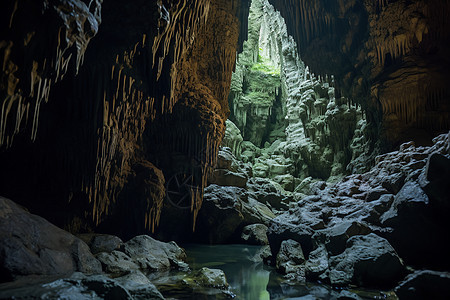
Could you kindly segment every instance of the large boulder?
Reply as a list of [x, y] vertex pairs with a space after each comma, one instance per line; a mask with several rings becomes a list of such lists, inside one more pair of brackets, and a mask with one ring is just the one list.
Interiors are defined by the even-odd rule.
[[39, 216], [31, 214], [20, 207], [12, 201], [0, 196], [0, 281], [8, 281], [12, 280], [18, 276], [31, 275], [44, 275], [65, 274], [79, 271], [85, 273], [101, 273], [101, 264], [91, 253], [88, 246], [83, 241], [71, 234], [55, 226]]
[[337, 255], [341, 253], [345, 250], [348, 239], [353, 236], [370, 234], [371, 230], [366, 224], [354, 221], [349, 220], [345, 220], [333, 226], [322, 230], [317, 231], [314, 237], [317, 240], [324, 242], [327, 249], [330, 255]]
[[348, 240], [346, 250], [341, 254], [336, 256], [330, 257], [329, 261], [330, 267], [330, 280], [333, 285], [340, 286], [344, 286], [350, 284], [355, 284], [361, 286], [386, 287], [393, 287], [405, 274], [405, 267], [402, 261], [393, 248], [386, 239], [380, 237], [373, 233], [363, 236], [359, 235], [353, 237]]
[[242, 241], [247, 244], [254, 245], [268, 245], [267, 232], [268, 227], [263, 224], [251, 224], [253, 225], [248, 225], [243, 228], [241, 236]]
[[426, 270], [420, 270], [408, 275], [394, 290], [400, 299], [416, 300], [427, 299], [432, 299], [441, 300], [447, 299], [450, 294], [450, 273], [446, 272], [441, 272]]
[[212, 243], [239, 242], [241, 231], [244, 226], [257, 223], [268, 224], [275, 216], [267, 206], [255, 200], [248, 197], [248, 192], [244, 189], [236, 187], [226, 186], [220, 186], [213, 184], [205, 188], [202, 208], [198, 214], [195, 236], [198, 241]]
[[33, 282], [31, 278], [28, 283], [26, 278], [20, 281], [20, 286], [15, 286], [9, 289], [0, 290], [0, 299], [91, 299], [95, 300], [108, 299], [125, 299], [129, 300], [160, 299], [164, 299], [161, 294], [145, 275], [139, 272], [134, 272], [122, 277], [114, 279], [109, 278], [104, 275], [91, 275], [87, 276], [81, 273], [75, 273], [68, 277], [44, 283]]
[[197, 220], [196, 234], [206, 242], [213, 243], [221, 243], [229, 241], [233, 236], [238, 228], [241, 227], [244, 221], [244, 217], [242, 213], [242, 203], [246, 201], [247, 194], [245, 190], [237, 187], [223, 187], [213, 184], [204, 189], [205, 190], [202, 207]]
[[306, 269], [306, 276], [308, 279], [315, 280], [319, 279], [322, 280], [326, 279], [328, 276], [328, 271], [329, 265], [328, 258], [328, 254], [327, 250], [324, 245], [320, 245], [308, 255], [309, 257], [305, 265]]
[[114, 276], [121, 276], [129, 273], [134, 270], [139, 270], [139, 266], [135, 263], [133, 261], [129, 256], [122, 252], [114, 250], [110, 253], [104, 252], [97, 254], [96, 258], [101, 262], [104, 272], [105, 272]]
[[91, 251], [94, 255], [103, 252], [109, 253], [115, 250], [118, 250], [123, 244], [123, 240], [118, 237], [113, 235], [103, 234], [89, 233], [81, 234], [77, 236], [84, 241], [89, 246]]
[[276, 217], [270, 225], [268, 229], [267, 234], [273, 257], [276, 257], [280, 249], [282, 242], [290, 239], [296, 241], [301, 244], [304, 255], [308, 256], [313, 249], [313, 242], [312, 237], [314, 233], [313, 229], [307, 225], [301, 224], [293, 223], [288, 214], [284, 214]]
[[154, 239], [146, 235], [141, 235], [133, 238], [124, 244], [124, 253], [128, 255], [137, 266], [143, 271], [162, 271], [171, 269], [173, 267], [183, 269], [187, 269], [187, 265], [184, 261], [186, 260], [186, 252], [174, 242], [165, 243]]
[[381, 216], [381, 222], [383, 226], [392, 228], [392, 231], [388, 231], [384, 235], [395, 248], [401, 257], [409, 264], [419, 267], [435, 267], [450, 266], [450, 260], [447, 254], [450, 252], [450, 248], [446, 243], [442, 243], [442, 238], [448, 234], [448, 224], [443, 223], [439, 220], [430, 205], [430, 201], [428, 197], [417, 182], [410, 181], [406, 183], [395, 197], [390, 209]]
[[293, 240], [286, 240], [281, 243], [280, 249], [276, 257], [276, 267], [278, 271], [286, 275], [286, 278], [292, 281], [300, 282], [305, 281], [305, 259], [301, 245], [297, 242]]

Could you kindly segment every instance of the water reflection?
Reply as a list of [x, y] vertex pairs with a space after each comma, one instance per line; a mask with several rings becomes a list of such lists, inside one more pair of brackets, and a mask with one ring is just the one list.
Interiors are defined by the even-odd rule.
[[225, 273], [228, 281], [238, 299], [252, 300], [285, 299], [336, 299], [337, 293], [323, 286], [307, 284], [301, 284], [293, 286], [285, 284], [281, 275], [276, 272], [271, 268], [263, 264], [261, 260], [257, 258], [261, 247], [257, 246], [237, 245], [184, 245], [188, 256], [188, 262], [193, 269], [198, 269], [203, 267], [216, 268], [222, 269]]

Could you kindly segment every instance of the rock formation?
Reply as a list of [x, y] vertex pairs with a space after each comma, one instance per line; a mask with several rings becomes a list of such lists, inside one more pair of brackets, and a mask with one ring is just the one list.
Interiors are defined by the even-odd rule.
[[[257, 256], [285, 275], [287, 284], [318, 280], [340, 288], [352, 285], [392, 289], [401, 297], [418, 298], [448, 292], [449, 248], [443, 241], [448, 233], [450, 154], [449, 150], [450, 6], [448, 0], [349, 0], [168, 0], [127, 2], [116, 0], [4, 0], [0, 5], [0, 55], [2, 62], [0, 89], [0, 281], [19, 279], [0, 290], [0, 299], [18, 295], [39, 297], [69, 290], [82, 297], [163, 298], [173, 286], [162, 281], [150, 280], [145, 275], [175, 268], [185, 272], [176, 281], [184, 293], [195, 293], [207, 287], [220, 297], [234, 297], [221, 271], [206, 269], [187, 274], [184, 251], [175, 244], [154, 240], [212, 243], [246, 242], [265, 246]], [[20, 281], [20, 276], [33, 274], [47, 283]], [[439, 284], [434, 294], [427, 290], [430, 280]], [[344, 290], [339, 298], [359, 297]]]
[[[202, 191], [208, 174], [215, 163], [218, 147], [225, 130], [224, 124], [228, 114], [227, 100], [231, 74], [234, 65], [239, 27], [237, 17], [240, 6], [237, 1], [166, 1], [126, 5], [118, 1], [71, 1], [67, 2], [43, 1], [27, 6], [27, 1], [16, 0], [2, 4], [2, 29], [1, 46], [4, 64], [1, 82], [2, 97], [1, 140], [1, 193], [74, 232], [102, 226], [109, 227], [126, 218], [136, 218], [136, 224], [126, 229], [130, 235], [154, 230], [158, 222], [165, 193], [164, 180], [179, 172], [196, 175], [198, 191], [192, 195], [193, 213], [192, 224], [201, 206]], [[123, 209], [131, 206], [140, 207], [139, 212]], [[222, 28], [225, 37], [216, 35], [216, 28]], [[189, 163], [198, 157], [197, 163]]]

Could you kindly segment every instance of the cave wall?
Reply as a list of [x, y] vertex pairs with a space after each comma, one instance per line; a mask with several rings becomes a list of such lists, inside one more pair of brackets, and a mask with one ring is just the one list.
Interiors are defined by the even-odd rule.
[[376, 139], [381, 136], [383, 150], [391, 149], [403, 141], [413, 139], [420, 143], [430, 142], [430, 138], [439, 132], [444, 132], [449, 129], [449, 93], [447, 88], [449, 67], [448, 51], [449, 47], [449, 18], [450, 6], [448, 1], [408, 1], [404, 0], [392, 1], [355, 0], [349, 1], [335, 0], [331, 1], [319, 0], [312, 1], [300, 0], [270, 0], [287, 21], [288, 30], [297, 42], [302, 58], [315, 74], [334, 74], [336, 79], [337, 95], [343, 95], [362, 105], [368, 113], [368, 118], [373, 130], [367, 134]]
[[[99, 226], [130, 234], [154, 229], [158, 222], [164, 199], [166, 177], [178, 171], [181, 165], [168, 163], [166, 159], [181, 154], [183, 164], [191, 165], [189, 158], [204, 152], [200, 161], [201, 181], [206, 181], [207, 174], [225, 130], [224, 125], [228, 112], [227, 98], [232, 70], [234, 66], [239, 28], [237, 16], [240, 10], [239, 1], [141, 1], [130, 3], [118, 0], [100, 1], [33, 1], [18, 0], [2, 2], [2, 32], [0, 48], [4, 63], [1, 84], [1, 124], [0, 163], [2, 167], [0, 189], [1, 194], [17, 201], [33, 211], [74, 232], [91, 230]], [[194, 217], [201, 205], [200, 194], [193, 199]], [[201, 152], [204, 145], [208, 150]]]

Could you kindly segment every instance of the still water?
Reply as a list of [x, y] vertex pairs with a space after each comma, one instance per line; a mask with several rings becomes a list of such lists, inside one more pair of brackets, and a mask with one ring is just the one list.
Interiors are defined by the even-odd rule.
[[[366, 299], [398, 300], [398, 298], [390, 292], [385, 292], [373, 290], [351, 290], [354, 294], [349, 297], [339, 297], [341, 292], [346, 293], [350, 291], [337, 291], [325, 285], [309, 283], [292, 285], [287, 284], [281, 275], [272, 268], [263, 264], [260, 258], [256, 259], [263, 248], [259, 246], [237, 245], [206, 245], [192, 244], [181, 246], [186, 250], [189, 267], [194, 271], [204, 267], [223, 270], [230, 285], [231, 293], [235, 295], [234, 299], [251, 300], [276, 300], [280, 299], [311, 300]], [[150, 278], [166, 299], [193, 299], [197, 300], [224, 299], [229, 299], [229, 294], [225, 295], [222, 290], [211, 288], [201, 288], [189, 286], [185, 280], [190, 276], [183, 272], [167, 272], [166, 274], [156, 273]]]
[[236, 294], [236, 299], [255, 300], [282, 299], [300, 299], [304, 300], [315, 299], [337, 299], [338, 293], [324, 286], [320, 285], [305, 284], [292, 286], [283, 283], [283, 277], [270, 267], [266, 266], [261, 262], [256, 262], [255, 257], [262, 248], [259, 246], [235, 245], [184, 245], [188, 258], [188, 263], [192, 269], [199, 269], [203, 267], [214, 268], [223, 270], [231, 287], [233, 293]]

